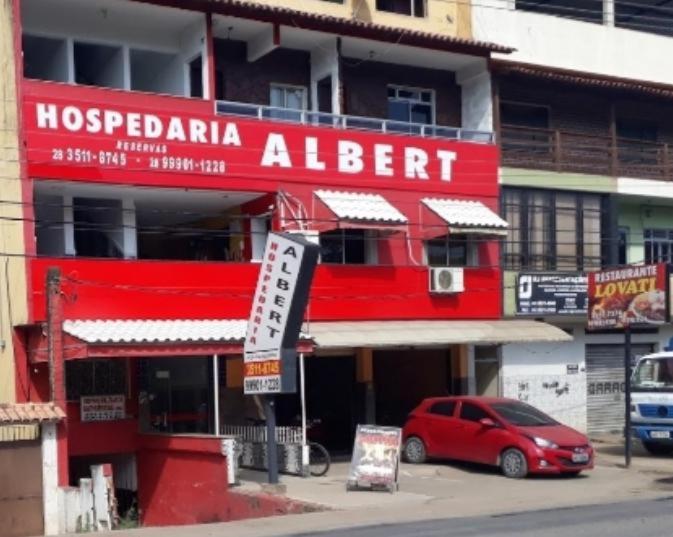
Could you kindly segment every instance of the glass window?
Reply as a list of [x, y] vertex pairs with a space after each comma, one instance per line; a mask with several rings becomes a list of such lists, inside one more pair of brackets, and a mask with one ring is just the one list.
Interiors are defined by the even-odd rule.
[[70, 360], [65, 362], [66, 384], [66, 396], [69, 401], [77, 401], [83, 396], [108, 395], [118, 395], [127, 393], [127, 360], [119, 358], [114, 359], [88, 360]]
[[326, 263], [353, 264], [377, 264], [377, 253], [378, 239], [376, 233], [370, 230], [348, 229], [339, 229], [326, 232], [320, 234], [321, 258], [321, 262]]
[[442, 401], [433, 404], [429, 409], [429, 413], [449, 417], [453, 417], [456, 404], [454, 401]]
[[426, 250], [427, 262], [429, 266], [479, 266], [478, 253], [478, 246], [477, 239], [473, 239], [465, 235], [455, 234], [449, 234], [439, 238], [426, 241]]
[[120, 200], [85, 198], [73, 198], [74, 241], [76, 254], [80, 256], [89, 257], [123, 258], [123, 239], [122, 204]]
[[644, 229], [645, 263], [650, 263], [665, 262], [669, 263], [673, 261], [672, 252], [673, 254], [673, 230], [651, 229]]
[[460, 419], [477, 422], [485, 418], [491, 418], [491, 416], [484, 410], [480, 407], [471, 403], [464, 402], [461, 404], [460, 415]]
[[531, 406], [521, 402], [511, 401], [513, 402], [493, 403], [490, 406], [495, 412], [512, 425], [521, 426], [539, 426], [556, 425], [557, 422], [542, 412]]
[[515, 5], [517, 10], [522, 10], [529, 11], [594, 23], [602, 23], [603, 19], [603, 4], [594, 0], [547, 0], [543, 2], [539, 0], [515, 0]]
[[418, 17], [425, 17], [426, 8], [425, 4], [425, 0], [376, 0], [376, 9], [380, 11], [384, 11], [393, 13]]
[[388, 86], [388, 119], [396, 121], [429, 125], [434, 124], [434, 92], [430, 90], [408, 88], [393, 86]]
[[577, 271], [596, 269], [601, 267], [603, 250], [602, 229], [602, 201], [599, 195], [564, 192], [543, 191], [531, 189], [521, 189], [505, 188], [503, 192], [503, 214], [510, 226], [503, 250], [505, 268], [509, 270], [554, 270]]
[[302, 87], [291, 86], [271, 84], [270, 105], [274, 107], [291, 109], [296, 110], [302, 110], [306, 109], [306, 89]]

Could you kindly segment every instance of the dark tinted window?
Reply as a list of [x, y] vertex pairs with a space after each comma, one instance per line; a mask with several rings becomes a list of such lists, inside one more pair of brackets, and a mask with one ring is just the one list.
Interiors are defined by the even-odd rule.
[[469, 403], [463, 403], [461, 407], [460, 416], [461, 419], [477, 422], [484, 418], [491, 418], [488, 413], [479, 407], [473, 404]]
[[557, 422], [542, 412], [529, 405], [512, 401], [514, 402], [495, 403], [490, 406], [494, 411], [511, 424], [519, 426], [538, 426], [555, 425]]
[[454, 401], [441, 401], [433, 404], [429, 409], [429, 413], [434, 414], [452, 417], [454, 413], [455, 405], [456, 405]]

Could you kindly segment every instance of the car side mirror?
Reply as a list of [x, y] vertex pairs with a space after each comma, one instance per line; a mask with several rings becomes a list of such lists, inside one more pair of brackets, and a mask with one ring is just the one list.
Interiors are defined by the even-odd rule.
[[492, 420], [493, 419], [487, 418], [483, 418], [479, 420], [480, 424], [485, 427], [492, 428], [498, 427], [497, 423]]

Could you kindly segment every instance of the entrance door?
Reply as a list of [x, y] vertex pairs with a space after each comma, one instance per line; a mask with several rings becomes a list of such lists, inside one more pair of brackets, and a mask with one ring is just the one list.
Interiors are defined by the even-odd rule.
[[476, 395], [494, 397], [500, 396], [500, 367], [499, 348], [496, 346], [475, 346], [475, 373]]
[[[606, 432], [622, 432], [624, 425], [624, 347], [620, 344], [587, 344], [586, 349], [587, 387], [587, 417], [589, 433]], [[639, 357], [653, 352], [653, 344], [632, 344], [632, 363]]]
[[40, 440], [30, 441], [0, 442], [0, 482], [3, 486], [0, 490], [0, 533], [5, 537], [17, 537], [43, 534], [42, 485], [42, 458]]

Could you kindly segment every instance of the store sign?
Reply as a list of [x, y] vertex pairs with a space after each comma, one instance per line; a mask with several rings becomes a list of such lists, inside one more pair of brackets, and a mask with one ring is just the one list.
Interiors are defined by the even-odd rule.
[[587, 311], [587, 295], [588, 279], [586, 275], [579, 273], [568, 274], [556, 273], [527, 273], [518, 275], [516, 293], [517, 315], [585, 315]]
[[80, 407], [81, 418], [81, 422], [121, 420], [126, 418], [125, 407], [125, 396], [122, 394], [118, 395], [86, 396], [81, 397]]
[[635, 266], [593, 273], [589, 273], [589, 295], [588, 328], [595, 329], [622, 328], [628, 325], [643, 324], [663, 324], [668, 317], [667, 312], [668, 301], [667, 296], [667, 285], [668, 281], [665, 264]]
[[48, 94], [43, 87], [35, 83], [28, 83], [24, 106], [28, 160], [38, 173], [45, 166], [52, 169], [54, 165], [72, 168], [106, 168], [119, 171], [173, 172], [199, 175], [309, 182], [370, 179], [382, 187], [382, 180], [416, 189], [419, 180], [438, 185], [450, 183], [459, 172], [470, 178], [483, 175], [495, 178], [497, 171], [497, 148], [492, 144], [480, 144], [415, 136], [394, 136], [378, 133], [218, 115], [212, 112], [209, 103], [185, 101], [185, 112], [176, 112], [176, 99], [164, 100], [173, 111], [161, 109], [162, 97], [155, 97], [156, 109], [133, 105], [108, 91], [110, 102], [74, 101]]
[[266, 245], [251, 310], [244, 347], [244, 394], [291, 393], [296, 392], [296, 347], [309, 294], [311, 282], [317, 261], [319, 249], [317, 245], [302, 238], [286, 234], [270, 233]]
[[394, 491], [397, 487], [401, 442], [401, 429], [396, 427], [389, 427], [369, 425], [358, 425], [354, 445], [348, 480], [348, 488], [363, 487], [384, 487]]

